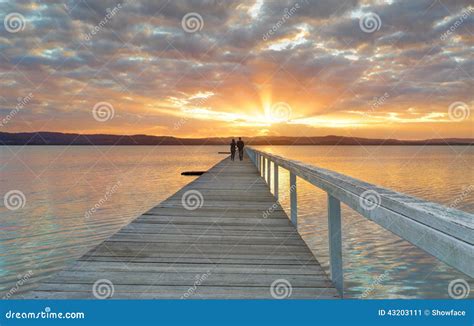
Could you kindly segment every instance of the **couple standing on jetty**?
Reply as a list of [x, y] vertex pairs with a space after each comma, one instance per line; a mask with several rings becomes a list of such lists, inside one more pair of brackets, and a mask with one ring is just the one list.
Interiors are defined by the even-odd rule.
[[241, 139], [241, 137], [239, 137], [239, 139], [236, 143], [234, 138], [230, 144], [231, 159], [233, 162], [235, 158], [236, 148], [238, 148], [239, 154], [239, 158], [241, 162], [243, 159], [243, 155], [244, 143]]

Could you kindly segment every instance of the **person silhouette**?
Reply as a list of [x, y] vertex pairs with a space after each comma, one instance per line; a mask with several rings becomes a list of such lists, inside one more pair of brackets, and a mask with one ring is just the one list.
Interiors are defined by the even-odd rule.
[[230, 144], [231, 159], [233, 162], [235, 158], [236, 146], [237, 146], [235, 140], [236, 139], [232, 139], [232, 140]]
[[240, 136], [239, 139], [237, 142], [237, 147], [239, 151], [239, 158], [241, 162], [243, 159], [243, 155], [244, 143], [241, 138]]

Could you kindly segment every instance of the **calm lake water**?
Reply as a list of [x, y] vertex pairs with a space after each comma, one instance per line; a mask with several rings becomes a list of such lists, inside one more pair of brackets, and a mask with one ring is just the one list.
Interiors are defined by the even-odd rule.
[[[45, 277], [81, 255], [139, 215], [157, 204], [194, 179], [179, 175], [182, 170], [205, 170], [224, 158], [216, 152], [228, 149], [221, 146], [183, 146], [61, 147], [10, 147], [0, 146], [0, 178], [2, 198], [11, 190], [19, 190], [25, 195], [24, 207], [14, 210], [7, 209], [2, 199], [0, 211], [0, 296], [11, 293], [20, 279], [24, 284], [20, 287], [22, 291], [32, 288]], [[474, 148], [466, 146], [449, 147], [307, 146], [258, 146], [258, 148], [345, 174], [401, 192], [449, 206], [455, 203], [457, 208], [474, 214]], [[345, 274], [345, 292], [347, 297], [388, 298], [446, 298], [448, 285], [451, 280], [463, 278], [474, 288], [473, 280], [449, 267], [403, 240], [343, 206], [343, 251]], [[299, 179], [298, 183], [299, 231], [322, 264], [327, 269], [328, 252], [327, 237], [326, 193]], [[280, 183], [282, 192], [288, 189], [288, 174], [280, 169]], [[289, 203], [284, 199], [282, 204], [286, 209]]]

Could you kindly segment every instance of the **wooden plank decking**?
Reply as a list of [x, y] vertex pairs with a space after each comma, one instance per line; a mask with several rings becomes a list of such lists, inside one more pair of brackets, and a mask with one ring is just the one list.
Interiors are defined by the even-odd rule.
[[[262, 213], [275, 204], [275, 199], [252, 162], [246, 157], [242, 162], [225, 159], [201, 176], [161, 203], [126, 226], [64, 270], [46, 280], [36, 289], [25, 296], [31, 298], [94, 298], [93, 285], [99, 280], [109, 280], [113, 285], [113, 298], [147, 299], [156, 298], [272, 298], [271, 292], [272, 284], [281, 284], [279, 288], [273, 287], [275, 295], [287, 298], [338, 298], [338, 293], [280, 206], [265, 219]], [[190, 205], [197, 204], [198, 208], [193, 210], [186, 209], [182, 202], [183, 196], [188, 199]], [[197, 202], [192, 201], [193, 193]]]

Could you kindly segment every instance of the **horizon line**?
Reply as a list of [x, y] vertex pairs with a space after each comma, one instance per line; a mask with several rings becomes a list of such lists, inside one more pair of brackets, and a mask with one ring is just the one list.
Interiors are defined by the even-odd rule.
[[244, 139], [267, 138], [283, 138], [296, 139], [319, 138], [324, 138], [333, 137], [353, 139], [375, 140], [379, 141], [380, 140], [386, 141], [393, 140], [397, 141], [416, 142], [439, 140], [450, 140], [454, 139], [463, 140], [470, 140], [474, 141], [474, 137], [448, 137], [432, 138], [410, 139], [388, 138], [374, 138], [370, 137], [348, 136], [333, 134], [329, 134], [322, 136], [298, 136], [276, 135], [266, 135], [244, 136], [219, 136], [197, 137], [183, 137], [168, 135], [133, 134], [124, 134], [102, 133], [86, 133], [72, 132], [50, 131], [28, 131], [10, 132], [0, 131], [0, 134], [18, 135], [19, 134], [52, 134], [67, 135], [90, 136], [104, 136], [127, 137], [141, 136], [161, 138], [165, 137], [169, 138], [194, 140], [217, 139], [238, 138], [240, 137]]

